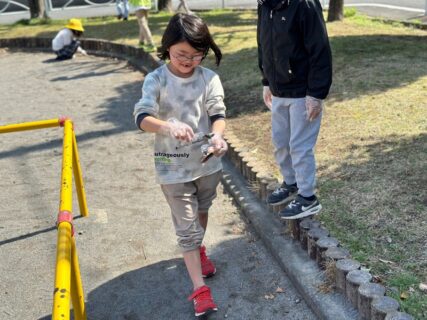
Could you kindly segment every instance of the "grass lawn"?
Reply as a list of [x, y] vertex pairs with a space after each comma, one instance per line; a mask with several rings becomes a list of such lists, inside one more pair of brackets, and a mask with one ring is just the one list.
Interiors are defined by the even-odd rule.
[[[324, 208], [319, 218], [339, 241], [382, 282], [389, 288], [388, 294], [400, 300], [402, 309], [420, 319], [427, 319], [427, 294], [420, 291], [418, 285], [427, 281], [427, 32], [371, 20], [362, 16], [349, 14], [344, 21], [327, 24], [334, 56], [334, 80], [325, 111], [317, 148], [319, 196]], [[228, 127], [249, 146], [262, 164], [280, 177], [273, 158], [273, 148], [270, 139], [270, 114], [262, 104], [260, 78], [257, 66], [256, 31], [256, 16], [254, 11], [212, 11], [199, 13], [208, 23], [215, 39], [223, 51], [224, 57], [220, 67], [216, 68], [211, 57], [205, 64], [220, 74], [225, 90], [228, 109]], [[137, 24], [134, 18], [122, 23], [112, 17], [83, 20], [86, 30], [85, 36], [89, 38], [101, 38], [128, 44], [137, 44]], [[35, 36], [53, 36], [67, 21], [53, 21], [48, 24], [37, 22], [31, 25], [0, 26], [0, 37]], [[160, 43], [161, 36], [170, 15], [162, 13], [151, 15], [149, 21], [156, 42]]]

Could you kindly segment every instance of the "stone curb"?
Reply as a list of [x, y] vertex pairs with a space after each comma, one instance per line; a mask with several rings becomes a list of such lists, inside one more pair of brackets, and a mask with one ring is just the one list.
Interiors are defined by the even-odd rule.
[[418, 23], [406, 20], [398, 20], [382, 18], [376, 18], [372, 17], [371, 19], [375, 21], [380, 21], [386, 24], [390, 24], [399, 23], [405, 26], [406, 27], [408, 27], [416, 29], [420, 29], [426, 31], [427, 29], [427, 24], [425, 23]]
[[331, 320], [344, 319], [349, 320], [358, 319], [358, 313], [343, 296], [337, 293], [321, 293], [319, 289], [321, 285], [325, 283], [325, 274], [318, 268], [317, 263], [309, 258], [306, 252], [300, 247], [295, 245], [295, 241], [290, 238], [283, 235], [284, 232], [283, 227], [278, 220], [274, 219], [266, 206], [260, 202], [258, 198], [248, 189], [248, 184], [227, 158], [223, 160], [224, 173], [222, 178], [222, 182], [227, 192], [233, 197], [260, 237], [265, 245], [295, 286], [305, 301], [311, 308], [318, 318]]
[[[82, 46], [89, 54], [97, 56], [110, 57], [128, 61], [128, 63], [138, 70], [145, 74], [157, 68], [160, 64], [160, 60], [155, 56], [144, 51], [143, 49], [128, 45], [121, 44], [99, 39], [81, 39], [80, 41]], [[47, 52], [51, 52], [51, 38], [45, 38], [35, 37], [33, 38], [25, 37], [19, 38], [10, 38], [0, 39], [0, 48], [5, 48], [21, 50], [33, 50]]]
[[[387, 292], [384, 286], [372, 282], [374, 278], [369, 272], [361, 270], [361, 265], [357, 261], [351, 260], [349, 251], [341, 246], [337, 240], [329, 235], [329, 231], [322, 227], [320, 221], [310, 218], [287, 221], [287, 233], [280, 229], [280, 221], [274, 217], [284, 206], [268, 206], [265, 202], [267, 197], [280, 183], [274, 178], [257, 168], [257, 163], [236, 135], [228, 129], [225, 135], [225, 139], [228, 143], [229, 149], [223, 162], [225, 171], [222, 181], [226, 189], [242, 209], [267, 247], [288, 275], [303, 297], [319, 318], [324, 319], [348, 319], [383, 320], [392, 314], [395, 320], [412, 319], [410, 315], [398, 311], [399, 307], [399, 301], [383, 295]], [[337, 288], [334, 294], [319, 293], [319, 288], [324, 284]], [[302, 251], [295, 245], [297, 240], [301, 244]]]

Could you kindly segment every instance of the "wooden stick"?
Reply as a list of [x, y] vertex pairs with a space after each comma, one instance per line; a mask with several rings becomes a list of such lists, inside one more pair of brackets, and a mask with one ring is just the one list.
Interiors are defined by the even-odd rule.
[[399, 302], [392, 298], [385, 296], [377, 298], [376, 298], [372, 301], [371, 310], [371, 320], [384, 320], [387, 314], [396, 311], [398, 311], [399, 307]]
[[340, 244], [339, 243], [337, 239], [333, 237], [323, 237], [316, 241], [316, 260], [320, 268], [325, 269], [325, 257], [324, 255], [325, 251], [331, 247], [336, 247]]
[[342, 293], [345, 294], [346, 290], [346, 277], [349, 272], [354, 270], [358, 270], [361, 266], [360, 263], [354, 260], [350, 259], [341, 259], [336, 262], [336, 275], [335, 279], [337, 291]]
[[329, 231], [323, 228], [312, 228], [308, 231], [307, 236], [307, 248], [308, 254], [310, 258], [315, 260], [316, 258], [317, 252], [316, 241], [322, 238], [329, 236]]
[[359, 287], [358, 292], [358, 304], [359, 316], [361, 320], [369, 320], [371, 316], [371, 306], [373, 299], [384, 296], [385, 292], [385, 287], [379, 284], [375, 283], [364, 283]]
[[358, 299], [359, 301], [358, 292], [359, 286], [365, 283], [367, 283], [371, 281], [372, 277], [372, 275], [368, 272], [360, 270], [353, 270], [348, 273], [346, 277], [346, 294], [347, 298], [356, 309], [358, 306]]
[[320, 222], [311, 218], [306, 218], [302, 220], [300, 224], [300, 238], [301, 245], [303, 249], [307, 250], [307, 234], [310, 229], [316, 227], [320, 227]]

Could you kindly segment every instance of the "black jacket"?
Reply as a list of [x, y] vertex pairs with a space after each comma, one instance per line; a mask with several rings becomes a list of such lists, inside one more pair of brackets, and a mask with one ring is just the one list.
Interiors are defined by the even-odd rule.
[[269, 86], [273, 95], [278, 97], [299, 98], [308, 95], [322, 100], [328, 95], [332, 80], [332, 57], [326, 28], [319, 0], [287, 0], [281, 1], [273, 0], [259, 1], [258, 8], [258, 18], [257, 33], [259, 66], [263, 74], [262, 84]]

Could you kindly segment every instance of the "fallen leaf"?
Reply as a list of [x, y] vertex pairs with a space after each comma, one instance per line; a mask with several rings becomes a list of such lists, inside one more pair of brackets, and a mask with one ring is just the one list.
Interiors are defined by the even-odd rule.
[[379, 260], [379, 261], [387, 264], [394, 264], [394, 262], [388, 260], [380, 259]]
[[279, 286], [276, 290], [276, 293], [284, 293], [284, 290], [280, 287]]
[[402, 293], [401, 291], [400, 298], [401, 300], [405, 300], [410, 297], [409, 296], [408, 292], [404, 291]]

